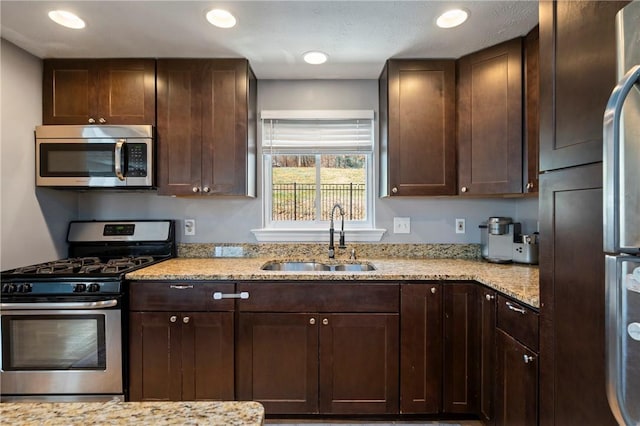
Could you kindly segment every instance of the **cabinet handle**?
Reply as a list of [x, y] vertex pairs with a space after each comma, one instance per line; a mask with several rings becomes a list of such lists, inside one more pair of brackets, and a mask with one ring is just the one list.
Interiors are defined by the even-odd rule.
[[193, 285], [189, 284], [173, 284], [169, 286], [171, 287], [169, 288], [181, 290], [188, 289], [192, 289], [193, 287]]
[[189, 324], [190, 318], [188, 316], [187, 317], [183, 317], [183, 323], [187, 324], [188, 322]]
[[329, 324], [329, 320], [326, 318], [325, 317], [322, 321], [323, 326], [324, 325], [328, 325]]
[[527, 364], [531, 362], [533, 362], [533, 357], [528, 355], [524, 354], [523, 359], [524, 357], [524, 362]]
[[200, 191], [200, 188], [196, 186], [195, 185], [192, 189], [192, 192], [197, 193]]
[[398, 189], [397, 187], [393, 187], [391, 191], [394, 195], [395, 194], [398, 193]]
[[526, 314], [526, 313], [525, 309], [516, 306], [510, 302], [508, 302], [507, 300], [506, 305], [510, 310], [523, 314], [523, 315]]
[[464, 193], [468, 192], [469, 188], [468, 190], [468, 187], [464, 186], [461, 188], [461, 192]]
[[486, 294], [485, 297], [487, 301], [490, 301], [494, 299], [495, 297], [495, 296], [490, 294]]
[[315, 318], [310, 318], [309, 322], [311, 325], [315, 325], [316, 321]]
[[171, 321], [169, 322], [175, 323], [177, 321], [177, 317], [174, 315], [172, 316], [171, 316], [169, 320]]
[[530, 182], [526, 184], [526, 189], [529, 190], [533, 189], [534, 186], [532, 182]]
[[203, 192], [208, 193], [210, 192], [210, 188], [207, 186], [206, 185], [203, 189]]
[[95, 123], [95, 119], [91, 118], [89, 118], [88, 121], [89, 124], [93, 124]]
[[98, 122], [102, 124], [106, 123], [106, 120], [105, 119], [101, 117], [98, 121], [100, 121]]
[[245, 292], [235, 293], [230, 293], [214, 292], [212, 296], [214, 300], [231, 299], [242, 299], [244, 300], [249, 299], [249, 292], [243, 291]]
[[434, 294], [437, 292], [437, 289], [434, 287], [431, 288], [431, 293]]

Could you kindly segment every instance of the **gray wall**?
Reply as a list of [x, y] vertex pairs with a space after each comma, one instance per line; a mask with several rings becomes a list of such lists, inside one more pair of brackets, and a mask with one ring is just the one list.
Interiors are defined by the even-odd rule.
[[[249, 230], [261, 227], [261, 190], [257, 199], [236, 198], [206, 199], [165, 197], [146, 193], [82, 193], [79, 197], [79, 216], [84, 219], [140, 218], [171, 218], [179, 220], [178, 239], [183, 242], [256, 242], [255, 238]], [[508, 216], [523, 220], [526, 233], [536, 231], [538, 203], [536, 199], [461, 199], [453, 197], [444, 198], [376, 198], [376, 227], [388, 229], [382, 242], [430, 243], [467, 242], [477, 243], [481, 240], [478, 225], [490, 216]], [[258, 111], [265, 109], [374, 109], [378, 118], [378, 88], [376, 80], [297, 80], [293, 81], [261, 80], [258, 84]], [[392, 234], [394, 216], [411, 217], [411, 234]], [[182, 234], [182, 220], [186, 218], [196, 218], [196, 236], [187, 237]], [[466, 218], [467, 234], [454, 234], [454, 218]], [[259, 189], [261, 169], [258, 161]]]
[[35, 189], [34, 166], [35, 153], [33, 132], [36, 125], [41, 124], [42, 110], [42, 61], [3, 39], [1, 43], [0, 59], [1, 101], [1, 130], [0, 153], [1, 160], [0, 233], [1, 238], [0, 269], [4, 270], [33, 263], [57, 259], [66, 256], [66, 245], [65, 240], [68, 221], [77, 216], [77, 195], [48, 189]]

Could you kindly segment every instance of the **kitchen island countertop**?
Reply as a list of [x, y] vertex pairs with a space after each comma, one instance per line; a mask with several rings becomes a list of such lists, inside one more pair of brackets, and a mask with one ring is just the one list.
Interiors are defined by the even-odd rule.
[[[529, 305], [539, 309], [539, 272], [537, 266], [513, 264], [494, 264], [476, 260], [452, 259], [415, 259], [393, 258], [360, 260], [356, 262], [370, 262], [376, 267], [376, 271], [362, 272], [332, 271], [272, 271], [260, 270], [264, 264], [275, 259], [265, 258], [175, 258], [126, 274], [127, 280], [232, 280], [255, 281], [299, 280], [348, 281], [430, 281], [434, 280], [451, 281], [476, 281]], [[313, 260], [327, 264], [338, 263], [351, 263], [347, 261], [331, 261], [323, 259], [302, 259], [306, 261]]]
[[261, 426], [264, 421], [264, 407], [256, 402], [216, 402], [212, 401], [182, 402], [125, 402], [111, 401], [111, 402], [33, 403], [0, 403], [0, 418], [3, 424], [18, 425], [123, 425], [128, 424], [151, 425], [226, 425]]

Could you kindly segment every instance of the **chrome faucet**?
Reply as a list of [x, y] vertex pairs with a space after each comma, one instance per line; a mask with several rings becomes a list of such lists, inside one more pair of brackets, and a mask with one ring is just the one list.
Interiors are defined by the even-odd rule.
[[343, 249], [346, 248], [345, 242], [344, 227], [344, 210], [340, 204], [336, 203], [333, 207], [331, 211], [330, 217], [329, 240], [329, 244], [328, 255], [331, 260], [335, 257], [334, 238], [334, 213], [337, 207], [339, 210], [341, 217], [341, 228], [339, 238], [339, 248]]

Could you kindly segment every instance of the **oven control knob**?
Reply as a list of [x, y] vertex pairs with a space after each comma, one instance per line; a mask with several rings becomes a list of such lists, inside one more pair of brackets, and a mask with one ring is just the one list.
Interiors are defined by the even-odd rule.
[[101, 289], [100, 288], [99, 284], [95, 283], [90, 283], [87, 289], [88, 292], [97, 292]]
[[13, 284], [3, 284], [2, 287], [1, 292], [4, 293], [11, 293], [15, 291], [15, 285]]
[[74, 293], [78, 293], [85, 292], [86, 290], [86, 284], [82, 283], [81, 283], [74, 285], [73, 291]]
[[32, 290], [32, 284], [30, 283], [26, 283], [18, 285], [17, 291], [21, 293], [30, 293]]

